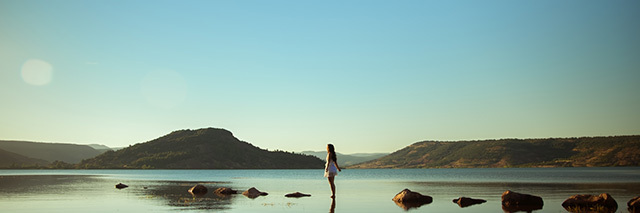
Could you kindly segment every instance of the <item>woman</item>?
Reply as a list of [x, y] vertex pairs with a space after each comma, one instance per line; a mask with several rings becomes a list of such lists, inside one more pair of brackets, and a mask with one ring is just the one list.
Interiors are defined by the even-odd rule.
[[331, 190], [332, 193], [331, 198], [335, 198], [335, 189], [334, 178], [341, 169], [339, 167], [337, 161], [337, 157], [335, 152], [334, 147], [332, 144], [328, 144], [327, 147], [327, 151], [328, 153], [326, 161], [324, 177], [327, 177], [330, 184]]

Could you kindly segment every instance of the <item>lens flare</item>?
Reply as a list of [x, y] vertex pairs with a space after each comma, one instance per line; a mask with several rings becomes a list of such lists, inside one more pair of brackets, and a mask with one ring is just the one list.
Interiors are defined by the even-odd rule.
[[50, 83], [52, 79], [53, 67], [47, 62], [42, 60], [36, 59], [28, 59], [23, 65], [21, 70], [21, 74], [24, 81], [29, 84], [39, 86], [45, 85]]

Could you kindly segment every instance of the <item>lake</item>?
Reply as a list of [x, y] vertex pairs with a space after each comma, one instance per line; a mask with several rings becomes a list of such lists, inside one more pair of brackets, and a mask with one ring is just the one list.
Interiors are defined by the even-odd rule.
[[[618, 212], [627, 212], [626, 202], [640, 194], [640, 167], [617, 167], [612, 168], [488, 168], [466, 169], [354, 169], [344, 170], [336, 178], [337, 195], [335, 200], [330, 199], [330, 189], [322, 169], [316, 170], [0, 170], [0, 209], [4, 212], [157, 212], [180, 211], [203, 212], [407, 212], [503, 212], [501, 205], [501, 194], [507, 190], [540, 196], [544, 201], [543, 209], [533, 212], [567, 212], [560, 204], [567, 198], [576, 194], [592, 194], [609, 193], [618, 203]], [[406, 210], [395, 204], [391, 199], [405, 188], [433, 197], [433, 203]], [[227, 187], [241, 191], [254, 187], [270, 194], [252, 199], [242, 195], [220, 196], [210, 193], [218, 187]], [[462, 196], [485, 199], [487, 203], [462, 208], [451, 200]], [[194, 197], [186, 191], [198, 182], [210, 190], [204, 197]], [[300, 192], [313, 195], [311, 197], [287, 198], [283, 195], [293, 192]], [[128, 184], [129, 188], [115, 189], [117, 183]]]

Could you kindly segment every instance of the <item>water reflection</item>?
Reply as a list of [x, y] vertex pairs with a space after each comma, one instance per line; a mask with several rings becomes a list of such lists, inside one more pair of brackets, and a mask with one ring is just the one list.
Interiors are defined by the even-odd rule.
[[530, 213], [536, 210], [540, 210], [544, 207], [542, 206], [508, 206], [502, 205], [502, 208], [504, 212], [512, 213], [519, 212], [525, 212]]
[[219, 210], [230, 209], [231, 207], [234, 196], [224, 195], [214, 193], [196, 194], [192, 194], [188, 192], [188, 189], [193, 186], [199, 184], [204, 185], [212, 191], [217, 188], [222, 187], [225, 182], [209, 182], [205, 183], [199, 182], [147, 182], [148, 185], [146, 189], [139, 189], [134, 192], [144, 198], [159, 199], [166, 205], [174, 207], [179, 207], [182, 209], [215, 209]]
[[45, 194], [60, 194], [83, 189], [79, 187], [68, 187], [70, 186], [84, 184], [95, 181], [94, 176], [86, 175], [77, 175], [73, 176], [63, 175], [16, 175], [14, 176], [0, 176], [0, 193], [15, 194], [23, 194], [36, 193], [40, 195]]
[[329, 213], [334, 213], [336, 205], [335, 197], [334, 199], [333, 197], [331, 204]]

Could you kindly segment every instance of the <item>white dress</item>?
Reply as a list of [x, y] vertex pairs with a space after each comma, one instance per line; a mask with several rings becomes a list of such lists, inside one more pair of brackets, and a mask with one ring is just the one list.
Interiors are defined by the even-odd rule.
[[331, 159], [330, 159], [329, 155], [327, 155], [325, 169], [324, 177], [333, 177], [337, 175], [338, 173], [338, 171], [335, 162]]

